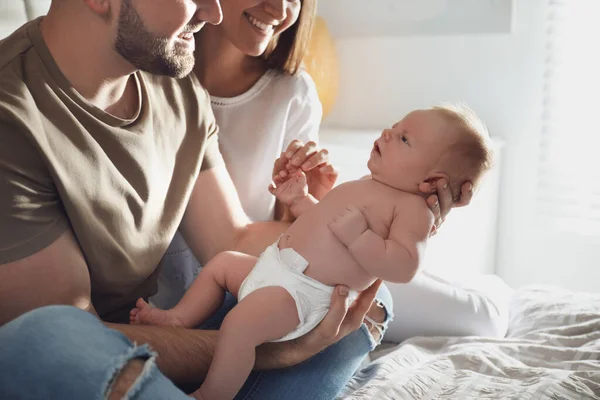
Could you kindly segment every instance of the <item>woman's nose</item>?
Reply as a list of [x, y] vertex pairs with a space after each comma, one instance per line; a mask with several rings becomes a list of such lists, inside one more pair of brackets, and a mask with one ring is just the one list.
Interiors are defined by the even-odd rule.
[[279, 21], [285, 20], [287, 16], [287, 11], [286, 4], [287, 0], [267, 0], [265, 3], [265, 8], [268, 13], [275, 19]]

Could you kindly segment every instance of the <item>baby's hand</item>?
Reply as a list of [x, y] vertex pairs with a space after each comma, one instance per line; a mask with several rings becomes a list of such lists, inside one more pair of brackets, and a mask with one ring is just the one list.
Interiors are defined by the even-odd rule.
[[278, 174], [273, 177], [273, 182], [269, 187], [269, 191], [283, 204], [288, 207], [291, 207], [294, 202], [306, 197], [308, 194], [307, 178], [305, 173], [300, 169], [291, 167], [288, 167], [289, 173], [282, 176], [284, 174]]
[[353, 205], [349, 205], [328, 224], [329, 228], [340, 241], [341, 242], [348, 247], [362, 235], [368, 228], [368, 223], [366, 217], [360, 209]]

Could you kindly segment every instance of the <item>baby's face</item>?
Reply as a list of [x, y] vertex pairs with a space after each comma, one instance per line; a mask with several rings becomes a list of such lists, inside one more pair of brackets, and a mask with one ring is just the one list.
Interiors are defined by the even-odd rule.
[[434, 110], [418, 110], [410, 113], [390, 128], [383, 131], [380, 138], [375, 141], [368, 164], [373, 178], [380, 182], [398, 189], [414, 192], [420, 183], [431, 177], [431, 173], [435, 171], [436, 164], [443, 153], [453, 141], [452, 135], [448, 131], [446, 121]]

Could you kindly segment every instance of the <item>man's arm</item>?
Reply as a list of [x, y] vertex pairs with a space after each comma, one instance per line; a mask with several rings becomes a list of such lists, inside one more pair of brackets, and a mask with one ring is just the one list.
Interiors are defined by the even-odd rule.
[[[48, 247], [30, 256], [16, 262], [0, 265], [0, 326], [26, 312], [42, 306], [57, 304], [70, 305], [95, 313], [90, 300], [90, 278], [85, 260], [72, 232], [68, 230]], [[122, 332], [133, 341], [139, 344], [149, 344], [159, 355], [157, 362], [160, 369], [168, 377], [177, 383], [198, 383], [206, 374], [212, 358], [218, 332], [153, 326], [106, 324], [111, 328]], [[286, 351], [281, 351], [284, 347], [269, 345], [258, 350], [257, 365], [266, 368], [279, 368], [292, 365], [302, 361], [313, 354], [311, 348], [299, 343], [287, 346]], [[336, 314], [345, 313], [341, 300], [334, 298], [338, 305]], [[336, 320], [340, 315], [331, 315], [330, 319]]]
[[[56, 304], [72, 305], [93, 312], [90, 300], [90, 278], [85, 260], [71, 231], [67, 231], [51, 245], [35, 254], [16, 262], [0, 265], [0, 326], [28, 311], [45, 305]], [[206, 374], [212, 358], [218, 332], [151, 326], [107, 324], [110, 328], [119, 330], [137, 344], [148, 344], [159, 353], [158, 366], [165, 375], [178, 384], [196, 383]], [[331, 308], [321, 325], [308, 335], [288, 343], [269, 343], [258, 348], [256, 366], [262, 369], [280, 368], [297, 364], [358, 328], [376, 293], [378, 286], [364, 292], [350, 310], [347, 309], [347, 294], [334, 293]]]
[[362, 211], [354, 207], [350, 209], [334, 223], [330, 224], [330, 228], [336, 237], [346, 246], [353, 257], [363, 268], [374, 276], [387, 281], [399, 283], [409, 282], [417, 272], [433, 222], [433, 215], [421, 198], [417, 198], [406, 204], [399, 205], [395, 208], [388, 239], [384, 239], [368, 228], [366, 219]]
[[0, 265], [0, 326], [26, 312], [42, 306], [58, 304], [71, 305], [95, 313], [90, 300], [90, 279], [85, 260], [81, 252], [72, 232], [68, 230], [49, 246], [38, 252], [21, 260]]
[[[39, 307], [56, 304], [70, 305], [95, 313], [90, 300], [90, 278], [86, 262], [72, 232], [68, 230], [48, 247], [26, 258], [0, 266], [0, 326], [24, 313]], [[158, 364], [164, 374], [177, 382], [197, 382], [206, 372], [210, 363], [216, 339], [217, 331], [187, 330], [161, 327], [109, 324], [108, 326], [122, 332], [132, 340], [138, 343], [146, 343], [159, 352]]]
[[[278, 239], [281, 234], [287, 229], [289, 223], [277, 221], [252, 223], [243, 210], [234, 185], [225, 166], [221, 165], [207, 170], [201, 171], [198, 177], [181, 225], [181, 231], [186, 241], [199, 261], [204, 264], [218, 253], [224, 251], [233, 250], [257, 256], [267, 247]], [[265, 187], [265, 196], [269, 195]]]

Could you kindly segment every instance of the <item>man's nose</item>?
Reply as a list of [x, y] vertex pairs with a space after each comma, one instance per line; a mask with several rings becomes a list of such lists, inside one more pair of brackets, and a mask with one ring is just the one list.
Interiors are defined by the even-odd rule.
[[220, 0], [196, 0], [197, 8], [196, 14], [196, 18], [201, 21], [205, 21], [213, 25], [217, 25], [221, 23], [223, 18], [222, 10], [220, 4]]

